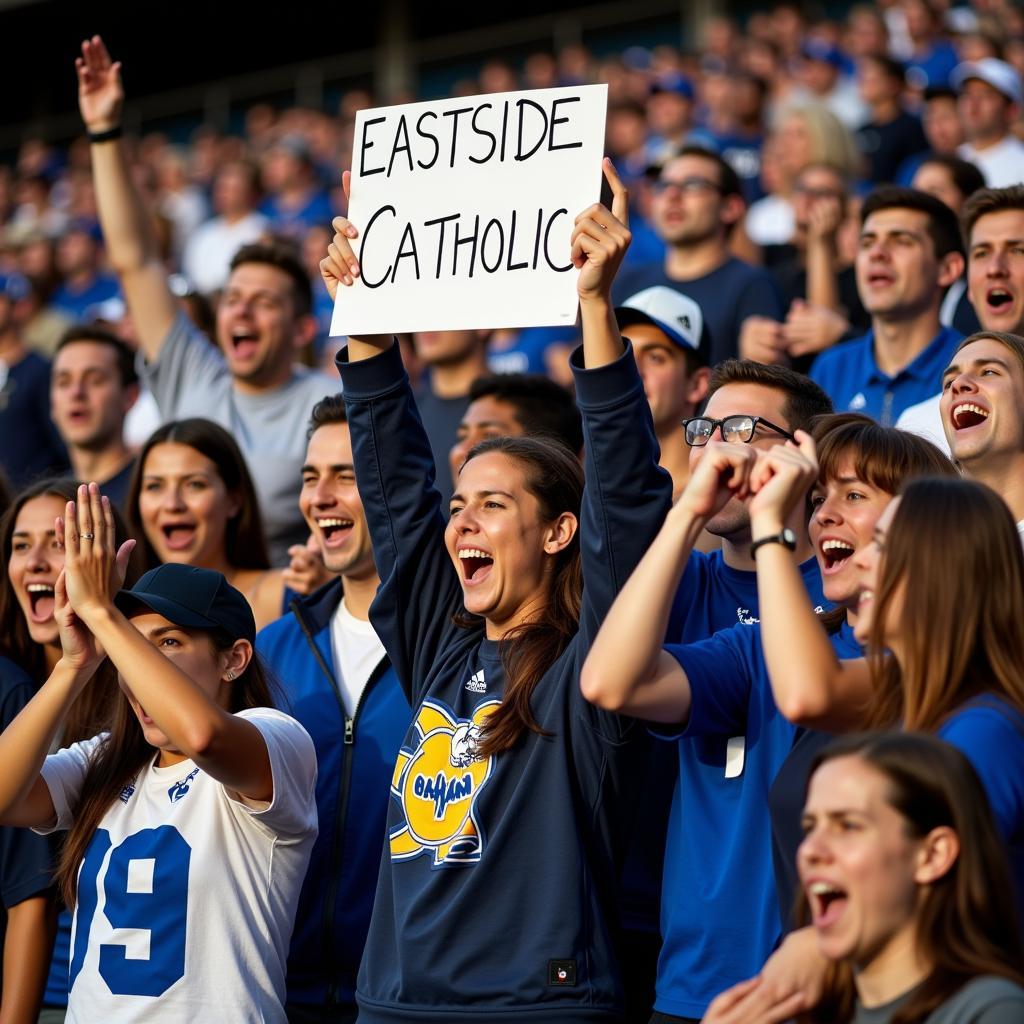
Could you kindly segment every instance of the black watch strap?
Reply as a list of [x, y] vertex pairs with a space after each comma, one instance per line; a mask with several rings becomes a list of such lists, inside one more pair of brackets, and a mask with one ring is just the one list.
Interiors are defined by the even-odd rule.
[[787, 528], [783, 530], [779, 533], [760, 538], [754, 541], [751, 546], [751, 557], [754, 557], [758, 549], [765, 545], [774, 544], [779, 544], [791, 551], [796, 551], [796, 537], [793, 531]]

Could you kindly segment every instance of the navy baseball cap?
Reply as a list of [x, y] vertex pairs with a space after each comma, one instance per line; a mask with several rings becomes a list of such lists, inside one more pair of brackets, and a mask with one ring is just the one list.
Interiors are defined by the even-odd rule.
[[703, 365], [709, 365], [711, 338], [701, 307], [691, 298], [665, 286], [653, 286], [633, 295], [614, 310], [618, 326], [628, 335], [628, 325], [638, 323], [649, 323], [660, 330], [679, 347], [694, 354]]
[[183, 627], [222, 631], [233, 639], [246, 639], [251, 643], [255, 642], [256, 628], [252, 610], [247, 600], [220, 572], [183, 564], [167, 563], [145, 573], [130, 590], [121, 590], [115, 597], [116, 607], [127, 615], [137, 612], [140, 606], [165, 617], [174, 624]]

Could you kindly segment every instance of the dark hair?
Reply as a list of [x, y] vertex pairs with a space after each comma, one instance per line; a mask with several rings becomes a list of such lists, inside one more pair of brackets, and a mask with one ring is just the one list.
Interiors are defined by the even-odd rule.
[[13, 497], [11, 491], [9, 482], [6, 475], [0, 466], [0, 519], [2, 517], [10, 505]]
[[1024, 211], [1024, 185], [1018, 184], [1002, 188], [983, 188], [974, 192], [965, 205], [961, 215], [961, 226], [965, 243], [969, 247], [973, 228], [979, 219], [989, 214], [1010, 210]]
[[924, 213], [928, 219], [928, 233], [933, 243], [935, 256], [940, 260], [951, 252], [965, 254], [956, 215], [945, 203], [931, 195], [916, 189], [892, 185], [882, 185], [871, 191], [861, 206], [860, 223], [862, 228], [872, 214], [887, 209], [909, 209]]
[[[9, 577], [8, 567], [11, 557], [14, 528], [20, 511], [28, 502], [41, 497], [54, 497], [64, 502], [77, 500], [78, 481], [70, 478], [51, 478], [39, 482], [21, 491], [15, 498], [0, 520], [0, 557], [4, 571], [0, 575], [0, 653], [15, 663], [39, 685], [48, 675], [44, 648], [32, 640], [29, 630]], [[75, 701], [65, 722], [62, 735], [65, 744], [92, 737], [107, 726], [112, 701], [118, 690], [116, 672], [108, 661], [103, 661], [92, 681]], [[125, 583], [128, 587], [135, 582], [143, 570], [141, 557], [137, 547], [129, 560]], [[116, 543], [120, 545], [131, 536], [116, 506], [113, 510]]]
[[985, 187], [985, 180], [983, 175], [976, 165], [958, 157], [942, 154], [930, 154], [919, 165], [919, 169], [930, 164], [943, 167], [948, 171], [955, 187], [966, 199]]
[[107, 345], [115, 350], [117, 368], [124, 388], [137, 384], [139, 380], [135, 362], [135, 353], [123, 340], [111, 332], [100, 327], [92, 325], [73, 325], [66, 330], [58, 342], [54, 352], [54, 356], [69, 345], [79, 342], [89, 342]]
[[489, 374], [476, 378], [471, 385], [469, 395], [470, 404], [481, 398], [490, 397], [513, 406], [516, 420], [527, 435], [549, 437], [559, 441], [577, 456], [583, 447], [583, 437], [581, 416], [571, 393], [565, 388], [541, 374], [516, 374]]
[[800, 429], [809, 431], [815, 418], [833, 412], [832, 401], [820, 386], [808, 377], [784, 366], [761, 363], [746, 359], [728, 359], [716, 365], [712, 370], [708, 398], [724, 386], [737, 383], [754, 384], [781, 392], [786, 396], [784, 411], [787, 426], [793, 431]]
[[[830, 744], [814, 761], [812, 772], [838, 758], [856, 757], [887, 779], [886, 802], [904, 819], [909, 837], [921, 840], [936, 828], [949, 827], [959, 837], [959, 852], [948, 872], [927, 885], [919, 906], [915, 931], [915, 948], [930, 967], [930, 973], [893, 1017], [893, 1024], [920, 1024], [975, 976], [995, 975], [1022, 985], [1021, 940], [1012, 892], [1013, 881], [1006, 855], [983, 785], [969, 761], [959, 750], [931, 736], [905, 732], [887, 732], [842, 738]], [[851, 1019], [854, 1011], [854, 988], [851, 964], [841, 963], [834, 966], [824, 997], [811, 1018], [825, 1023]], [[806, 901], [801, 916], [807, 918]]]
[[320, 400], [314, 405], [307, 430], [307, 441], [321, 427], [333, 424], [348, 423], [347, 411], [343, 395], [339, 393], [326, 396]]
[[[816, 442], [819, 467], [819, 486], [838, 478], [843, 459], [852, 459], [854, 473], [858, 479], [890, 495], [897, 495], [908, 480], [921, 476], [956, 477], [960, 475], [952, 461], [932, 443], [908, 431], [882, 425], [868, 417], [855, 412], [822, 416], [815, 420], [811, 433]], [[820, 622], [830, 634], [838, 633], [847, 617], [847, 609], [842, 605], [819, 614]]]
[[[66, 905], [72, 908], [76, 902], [78, 872], [87, 848], [105, 813], [124, 788], [129, 785], [154, 757], [154, 748], [146, 742], [140, 723], [123, 691], [115, 701], [109, 732], [95, 748], [82, 781], [78, 803], [73, 809], [74, 819], [63, 846], [56, 874], [56, 882]], [[229, 711], [233, 713], [253, 707], [274, 707], [275, 691], [270, 675], [255, 650], [245, 671], [233, 681]], [[212, 650], [217, 653], [228, 651], [236, 640], [215, 631], [188, 629], [188, 634], [208, 637]]]
[[874, 64], [891, 80], [904, 84], [906, 72], [905, 64], [885, 53], [875, 52], [864, 55], [863, 60]]
[[954, 352], [954, 358], [966, 346], [980, 340], [992, 340], [1002, 345], [1012, 353], [1024, 371], [1024, 337], [1009, 332], [987, 331], [982, 330], [969, 335], [961, 341]]
[[923, 99], [926, 104], [935, 100], [948, 100], [955, 103], [958, 99], [958, 95], [956, 91], [947, 85], [936, 85], [929, 86], [924, 90]]
[[743, 197], [742, 183], [735, 169], [723, 158], [721, 154], [707, 147], [696, 145], [683, 145], [670, 159], [674, 161], [682, 157], [697, 157], [711, 161], [718, 167], [719, 175], [718, 185], [722, 196], [726, 197], [735, 195]]
[[[1004, 501], [987, 487], [971, 480], [926, 478], [911, 481], [903, 488], [900, 502], [887, 535], [868, 653], [876, 686], [869, 722], [880, 727], [902, 723], [909, 729], [936, 731], [948, 716], [970, 699], [989, 693], [998, 695], [1024, 714], [1024, 555], [1016, 525]], [[897, 626], [905, 651], [902, 665], [885, 650], [885, 626], [898, 592], [902, 595], [902, 608]]]
[[294, 313], [296, 317], [308, 315], [312, 308], [312, 290], [309, 278], [293, 247], [287, 241], [275, 239], [269, 242], [259, 242], [242, 246], [231, 259], [230, 268], [231, 272], [244, 264], [260, 264], [272, 266], [285, 273], [291, 279]]
[[[500, 641], [499, 648], [506, 679], [502, 704], [484, 721], [479, 752], [482, 758], [513, 748], [525, 729], [546, 736], [534, 718], [531, 707], [531, 696], [539, 680], [563, 652], [578, 631], [583, 587], [579, 534], [578, 528], [570, 543], [555, 556], [548, 599], [539, 616], [512, 629]], [[488, 439], [473, 447], [467, 455], [466, 462], [486, 453], [498, 452], [518, 463], [524, 472], [526, 490], [537, 499], [541, 520], [552, 521], [566, 511], [580, 518], [583, 489], [583, 471], [579, 462], [562, 443], [541, 437], [520, 436]], [[460, 624], [469, 624], [473, 620], [468, 615], [459, 618]]]
[[224, 542], [226, 560], [233, 569], [268, 569], [270, 564], [258, 498], [244, 458], [232, 436], [218, 424], [202, 418], [191, 418], [166, 423], [151, 434], [140, 451], [130, 481], [126, 507], [129, 523], [141, 549], [147, 570], [161, 563], [146, 534], [139, 512], [139, 502], [147, 458], [151, 450], [159, 444], [180, 444], [194, 449], [214, 463], [228, 493], [236, 496], [240, 511], [226, 523]]

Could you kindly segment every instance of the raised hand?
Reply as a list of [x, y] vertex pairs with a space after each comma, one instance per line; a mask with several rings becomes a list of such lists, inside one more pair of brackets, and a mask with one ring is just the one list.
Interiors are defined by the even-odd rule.
[[62, 660], [67, 666], [80, 675], [91, 675], [102, 661], [104, 654], [92, 633], [71, 607], [67, 594], [65, 574], [62, 570], [56, 581], [54, 589], [54, 617], [58, 627], [62, 650]]
[[782, 328], [786, 348], [789, 354], [794, 357], [813, 354], [829, 347], [840, 339], [849, 328], [849, 322], [841, 314], [822, 306], [813, 305], [802, 299], [797, 298], [793, 300], [785, 323]]
[[90, 132], [101, 132], [119, 126], [121, 121], [124, 93], [121, 81], [121, 62], [112, 62], [101, 37], [97, 35], [82, 42], [82, 56], [75, 61], [79, 87], [79, 108], [86, 127]]
[[[340, 216], [331, 221], [336, 234], [328, 247], [327, 255], [320, 263], [320, 272], [332, 301], [336, 298], [339, 285], [350, 287], [359, 275], [360, 271], [358, 260], [352, 248], [352, 242], [358, 238], [359, 232], [348, 219]], [[342, 173], [342, 185], [346, 200], [350, 200], [351, 172], [347, 170]]]
[[772, 532], [782, 528], [795, 508], [805, 500], [808, 492], [818, 478], [819, 472], [815, 442], [805, 431], [796, 431], [797, 444], [788, 441], [783, 445], [775, 445], [769, 451], [756, 451], [756, 462], [750, 475], [749, 487], [753, 494], [749, 506], [752, 526], [757, 526], [756, 532]]
[[611, 211], [599, 203], [591, 205], [576, 218], [572, 236], [571, 259], [574, 266], [581, 271], [576, 285], [581, 301], [599, 297], [608, 298], [614, 278], [630, 243], [628, 193], [609, 158], [603, 160], [603, 172], [611, 188], [613, 198]]
[[134, 540], [127, 540], [117, 550], [115, 526], [109, 498], [101, 495], [97, 483], [79, 486], [78, 501], [67, 502], [64, 519], [57, 519], [57, 537], [65, 549], [65, 565], [64, 572], [66, 592], [70, 605], [77, 617], [87, 624], [93, 615], [107, 611], [112, 607], [114, 596], [123, 584], [130, 554], [136, 544]]
[[692, 472], [686, 486], [677, 503], [697, 519], [706, 520], [714, 516], [734, 497], [744, 500], [749, 494], [749, 481], [757, 453], [750, 445], [722, 442], [710, 442], [705, 446], [699, 462]]

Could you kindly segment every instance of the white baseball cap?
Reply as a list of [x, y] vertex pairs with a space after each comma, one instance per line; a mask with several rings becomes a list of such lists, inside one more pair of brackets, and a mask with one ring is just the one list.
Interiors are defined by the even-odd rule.
[[710, 335], [700, 305], [691, 298], [667, 286], [653, 286], [633, 295], [614, 310], [619, 328], [625, 328], [632, 323], [651, 323], [665, 334], [669, 339], [682, 348], [692, 352], [706, 365], [710, 362]]
[[968, 80], [977, 79], [989, 85], [1017, 105], [1024, 103], [1024, 92], [1019, 74], [1011, 65], [1004, 61], [991, 57], [986, 57], [976, 61], [963, 62], [954, 69], [950, 77], [950, 81], [953, 87], [959, 91]]

